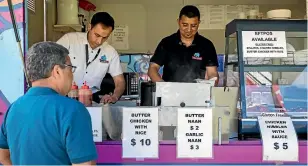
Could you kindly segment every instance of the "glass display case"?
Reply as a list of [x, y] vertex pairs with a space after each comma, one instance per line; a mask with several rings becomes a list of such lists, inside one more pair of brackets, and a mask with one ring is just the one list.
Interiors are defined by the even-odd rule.
[[238, 103], [239, 117], [239, 139], [244, 139], [253, 135], [259, 135], [259, 131], [257, 121], [257, 116], [264, 112], [284, 112], [291, 116], [298, 135], [307, 135], [307, 20], [256, 20], [236, 19], [226, 25], [225, 37], [226, 37], [224, 81], [224, 86], [227, 86], [230, 75], [235, 76], [240, 90]]

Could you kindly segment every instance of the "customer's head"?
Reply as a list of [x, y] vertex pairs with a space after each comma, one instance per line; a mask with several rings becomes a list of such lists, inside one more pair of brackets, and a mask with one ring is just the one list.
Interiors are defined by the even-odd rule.
[[66, 48], [56, 43], [52, 42], [41, 42], [33, 45], [28, 51], [26, 59], [26, 71], [29, 78], [33, 86], [40, 86], [49, 87], [55, 90], [62, 95], [66, 95], [70, 91], [72, 83], [73, 77], [72, 71], [77, 67], [72, 66], [69, 56], [68, 57], [69, 52]]
[[108, 39], [109, 36], [112, 32], [114, 28], [114, 19], [106, 12], [99, 12], [95, 14], [94, 14], [91, 20], [91, 22], [88, 28], [88, 41], [90, 45], [93, 49], [100, 46], [104, 42]]
[[197, 7], [196, 6], [188, 5], [186, 6], [185, 6], [181, 9], [178, 20], [179, 29], [180, 31], [181, 37], [188, 39], [192, 39], [195, 35], [197, 33], [200, 21], [200, 13]]

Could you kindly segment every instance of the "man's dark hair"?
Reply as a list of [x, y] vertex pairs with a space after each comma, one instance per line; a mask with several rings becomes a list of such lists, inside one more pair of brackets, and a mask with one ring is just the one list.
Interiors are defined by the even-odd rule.
[[110, 14], [106, 12], [98, 12], [94, 14], [91, 20], [91, 26], [93, 27], [98, 24], [102, 24], [108, 27], [112, 27], [112, 31], [114, 28], [114, 20]]
[[191, 5], [188, 5], [184, 6], [181, 10], [179, 16], [179, 18], [180, 20], [183, 15], [189, 18], [199, 17], [198, 18], [200, 21], [200, 13], [199, 9], [195, 6]]

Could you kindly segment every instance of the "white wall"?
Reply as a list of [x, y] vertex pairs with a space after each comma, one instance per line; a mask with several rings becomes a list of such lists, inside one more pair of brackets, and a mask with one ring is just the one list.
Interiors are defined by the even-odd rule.
[[[129, 40], [131, 41], [135, 41], [129, 43], [130, 47], [130, 52], [144, 52], [144, 48], [148, 47], [147, 46], [146, 40], [147, 34], [147, 26], [146, 22], [147, 18], [145, 7], [141, 4], [119, 4], [115, 5], [111, 4], [107, 4], [99, 3], [100, 4], [96, 4], [98, 10], [96, 11], [105, 11], [110, 13], [115, 20], [116, 24], [119, 25], [127, 25], [129, 28]], [[138, 41], [136, 40], [134, 39], [138, 39]]]
[[[97, 7], [97, 11], [107, 11], [114, 17], [116, 24], [125, 24], [129, 26], [129, 36], [130, 50], [124, 51], [119, 50], [119, 52], [153, 52], [161, 39], [173, 33], [177, 30], [177, 25], [176, 21], [181, 8], [187, 4], [197, 5], [202, 4], [208, 5], [213, 4], [219, 4], [223, 5], [232, 4], [249, 4], [251, 5], [256, 4], [260, 6], [260, 11], [265, 15], [268, 10], [279, 8], [289, 8], [292, 12], [292, 18], [304, 18], [306, 7], [305, 9], [306, 0], [228, 0], [154, 0], [91, 0]], [[224, 30], [201, 30], [198, 32], [213, 41], [218, 53], [224, 53]]]

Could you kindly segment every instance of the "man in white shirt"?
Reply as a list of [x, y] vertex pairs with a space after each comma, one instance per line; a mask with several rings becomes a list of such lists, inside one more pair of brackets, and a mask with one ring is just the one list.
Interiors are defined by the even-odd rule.
[[110, 45], [106, 41], [112, 32], [114, 28], [114, 20], [108, 13], [104, 12], [99, 12], [94, 14], [88, 27], [88, 33], [74, 32], [66, 34], [57, 41], [57, 43], [62, 45], [68, 49], [70, 53], [69, 55], [73, 65], [78, 67], [74, 73], [74, 80], [80, 88], [84, 82], [92, 89], [93, 93], [98, 92], [100, 88], [101, 83], [107, 72], [111, 75], [114, 81], [115, 86], [114, 93], [105, 95], [101, 100], [101, 102], [106, 103], [115, 103], [123, 93], [125, 89], [125, 81], [124, 79], [119, 56], [116, 50]]

